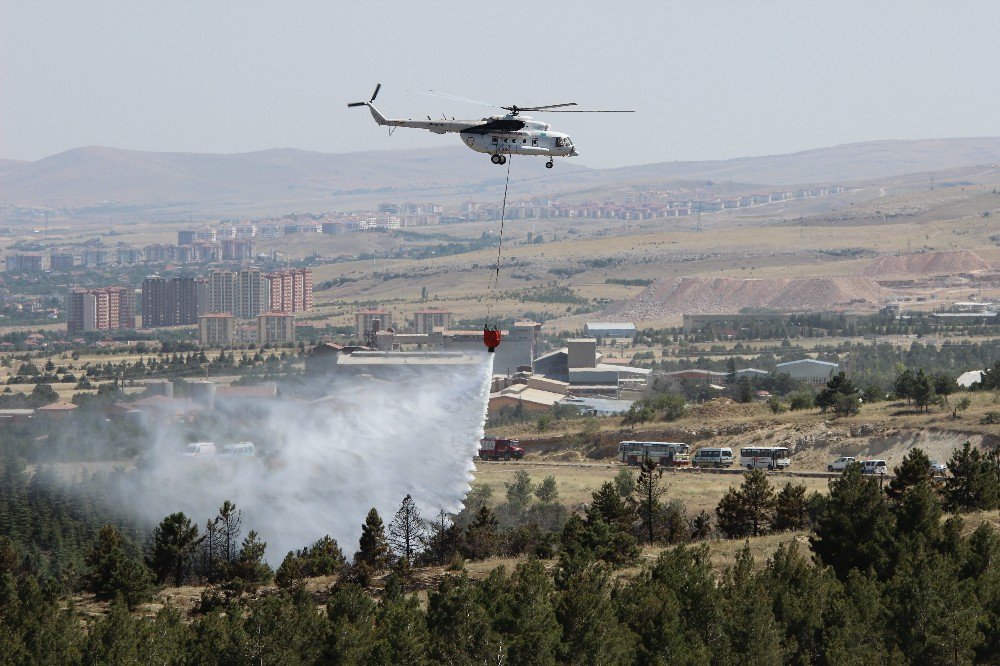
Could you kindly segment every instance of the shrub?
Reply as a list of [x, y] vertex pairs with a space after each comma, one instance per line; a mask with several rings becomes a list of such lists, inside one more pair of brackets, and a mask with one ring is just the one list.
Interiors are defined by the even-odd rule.
[[788, 406], [783, 403], [776, 397], [771, 397], [767, 403], [773, 414], [779, 414], [788, 411]]
[[815, 407], [815, 400], [812, 394], [805, 392], [800, 392], [793, 394], [790, 398], [789, 405], [791, 410], [795, 410], [810, 409]]

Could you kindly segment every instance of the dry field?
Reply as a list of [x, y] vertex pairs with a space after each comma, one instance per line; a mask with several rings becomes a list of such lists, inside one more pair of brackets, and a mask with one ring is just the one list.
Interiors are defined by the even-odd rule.
[[[533, 482], [538, 483], [547, 476], [553, 476], [556, 480], [561, 502], [575, 509], [590, 503], [592, 494], [604, 483], [614, 478], [624, 466], [618, 463], [606, 464], [555, 464], [526, 460], [512, 463], [483, 463], [477, 465], [475, 485], [488, 486], [493, 490], [494, 502], [503, 502], [507, 484], [511, 483], [517, 471], [522, 470], [529, 474]], [[664, 475], [668, 490], [663, 499], [667, 501], [678, 500], [684, 504], [688, 512], [692, 514], [704, 511], [712, 512], [725, 492], [731, 487], [740, 486], [742, 475], [734, 474], [675, 472], [668, 471]], [[776, 473], [771, 475], [773, 484], [778, 488], [783, 487], [786, 482], [805, 485], [808, 492], [827, 492], [828, 480], [824, 478], [806, 477], [802, 478]]]

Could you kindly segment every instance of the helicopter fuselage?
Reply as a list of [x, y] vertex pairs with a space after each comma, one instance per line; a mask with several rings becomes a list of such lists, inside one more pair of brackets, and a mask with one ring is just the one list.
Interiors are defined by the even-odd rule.
[[387, 118], [370, 102], [358, 102], [356, 106], [367, 106], [378, 125], [392, 127], [403, 127], [426, 130], [436, 134], [458, 133], [467, 147], [477, 152], [493, 155], [495, 163], [504, 163], [502, 156], [510, 154], [542, 156], [550, 158], [547, 166], [551, 167], [553, 157], [573, 157], [579, 155], [571, 139], [567, 134], [551, 131], [550, 124], [513, 113], [488, 117], [477, 120], [433, 119], [429, 117], [425, 120]]
[[[477, 128], [459, 132], [466, 146], [477, 152], [489, 154], [513, 154], [558, 157], [579, 156], [571, 139], [567, 134], [551, 131], [548, 124], [526, 118], [517, 118], [526, 125], [521, 129], [507, 131], [497, 130], [484, 133]], [[511, 120], [512, 116], [505, 116], [504, 120]]]

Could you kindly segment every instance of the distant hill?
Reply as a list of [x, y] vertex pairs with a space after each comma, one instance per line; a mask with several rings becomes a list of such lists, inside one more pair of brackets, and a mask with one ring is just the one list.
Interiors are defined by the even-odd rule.
[[605, 171], [608, 175], [631, 179], [685, 179], [728, 180], [774, 185], [790, 185], [812, 183], [840, 183], [882, 179], [911, 173], [949, 169], [974, 165], [1000, 163], [1000, 137], [918, 140], [889, 140], [847, 144], [780, 155], [749, 157], [715, 161], [671, 162], [628, 167]]
[[[291, 149], [278, 149], [239, 154], [157, 153], [99, 147], [74, 149], [33, 162], [0, 161], [0, 203], [100, 209], [109, 205], [145, 212], [200, 214], [344, 209], [363, 206], [379, 200], [434, 199], [444, 201], [495, 193], [502, 188], [505, 170], [490, 163], [486, 156], [458, 147], [418, 150], [330, 154]], [[877, 141], [810, 150], [792, 154], [692, 162], [671, 162], [602, 170], [585, 168], [569, 160], [559, 160], [555, 170], [545, 170], [541, 159], [512, 163], [516, 197], [541, 192], [553, 193], [636, 183], [706, 180], [752, 183], [770, 186], [874, 180], [904, 174], [1000, 162], [1000, 138], [961, 138], [911, 141]]]

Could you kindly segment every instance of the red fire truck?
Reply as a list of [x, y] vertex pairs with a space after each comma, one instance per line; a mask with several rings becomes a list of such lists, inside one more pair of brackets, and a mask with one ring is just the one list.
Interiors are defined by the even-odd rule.
[[490, 461], [502, 460], [507, 461], [513, 459], [518, 460], [523, 458], [525, 452], [523, 448], [519, 446], [518, 440], [486, 437], [482, 440], [479, 451], [479, 457], [483, 460], [492, 460]]

